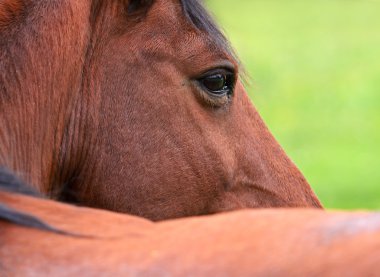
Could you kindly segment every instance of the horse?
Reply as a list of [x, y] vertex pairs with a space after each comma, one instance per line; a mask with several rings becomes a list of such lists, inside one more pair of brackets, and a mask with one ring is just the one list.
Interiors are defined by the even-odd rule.
[[209, 15], [198, 0], [114, 0], [110, 1], [94, 0], [39, 1], [35, 0], [0, 0], [0, 166], [13, 172], [37, 191], [50, 199], [141, 216], [154, 220], [209, 214], [243, 208], [272, 207], [312, 207], [321, 208], [321, 204], [304, 177], [275, 140], [251, 103], [243, 86], [240, 64], [230, 45]]
[[225, 213], [155, 222], [135, 216], [64, 204], [54, 201], [9, 193], [0, 192], [0, 202], [6, 204], [13, 209], [43, 221], [46, 225], [29, 228], [13, 222], [0, 221], [0, 276], [215, 276], [377, 276], [380, 265], [380, 214], [363, 212], [328, 212], [317, 209], [253, 209], [236, 211]]
[[[380, 239], [379, 215], [375, 213], [329, 213], [314, 209], [241, 210], [212, 216], [207, 214], [246, 208], [273, 207], [322, 207], [303, 176], [274, 139], [249, 101], [239, 76], [239, 64], [227, 42], [198, 1], [192, 0], [122, 0], [64, 0], [0, 0], [0, 213], [0, 276], [123, 275], [265, 275], [298, 276], [324, 274], [336, 275], [359, 274], [365, 276], [378, 273]], [[122, 214], [60, 203], [56, 200], [126, 213]], [[206, 215], [157, 223], [149, 221], [197, 215]]]

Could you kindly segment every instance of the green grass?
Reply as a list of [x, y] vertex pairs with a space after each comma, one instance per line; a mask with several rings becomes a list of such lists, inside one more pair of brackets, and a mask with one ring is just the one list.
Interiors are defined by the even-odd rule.
[[273, 133], [310, 182], [320, 199], [327, 208], [352, 209], [380, 209], [380, 34], [380, 0], [318, 0], [314, 1], [296, 0], [205, 0], [207, 4], [232, 42], [252, 79], [252, 83], [248, 88], [250, 96]]

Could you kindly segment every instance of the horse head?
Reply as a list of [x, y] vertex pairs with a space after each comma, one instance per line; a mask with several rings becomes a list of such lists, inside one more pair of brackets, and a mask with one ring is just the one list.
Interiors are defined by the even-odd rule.
[[7, 14], [0, 25], [0, 108], [0, 164], [10, 168], [41, 192], [53, 198], [147, 217], [154, 220], [212, 213], [244, 208], [269, 207], [322, 207], [302, 174], [287, 156], [268, 130], [247, 95], [239, 74], [239, 64], [228, 43], [198, 0], [111, 0], [21, 1], [3, 0], [0, 14]]

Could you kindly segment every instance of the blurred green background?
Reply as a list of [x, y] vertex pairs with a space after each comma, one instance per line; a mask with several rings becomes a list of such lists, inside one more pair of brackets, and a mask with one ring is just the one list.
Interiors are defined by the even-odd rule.
[[252, 80], [248, 87], [249, 94], [272, 132], [307, 178], [326, 208], [351, 209], [380, 209], [380, 25], [380, 0], [316, 0], [312, 1], [296, 0], [205, 0], [206, 4], [210, 9], [234, 46]]

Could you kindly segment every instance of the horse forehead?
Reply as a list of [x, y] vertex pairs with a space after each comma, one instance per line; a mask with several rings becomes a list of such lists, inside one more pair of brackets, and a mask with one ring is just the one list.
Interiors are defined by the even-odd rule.
[[[156, 0], [150, 11], [151, 15], [147, 17], [143, 27], [145, 35], [138, 37], [143, 40], [139, 42], [139, 45], [145, 45], [144, 49], [148, 52], [157, 52], [169, 54], [175, 54], [175, 56], [180, 58], [182, 53], [185, 59], [196, 54], [202, 49], [203, 55], [209, 52], [214, 56], [222, 56], [227, 58], [231, 58], [235, 62], [235, 55], [230, 52], [229, 44], [217, 27], [213, 26], [214, 29], [205, 29], [198, 25], [202, 23], [194, 23], [193, 20], [198, 21], [205, 20], [209, 24], [213, 24], [212, 19], [205, 10], [198, 11], [197, 8], [201, 7], [197, 0], [168, 0], [164, 1]], [[199, 6], [193, 7], [192, 3], [198, 3]], [[191, 17], [198, 17], [195, 19], [190, 18], [188, 13], [191, 13]], [[189, 11], [194, 7], [195, 11]]]

